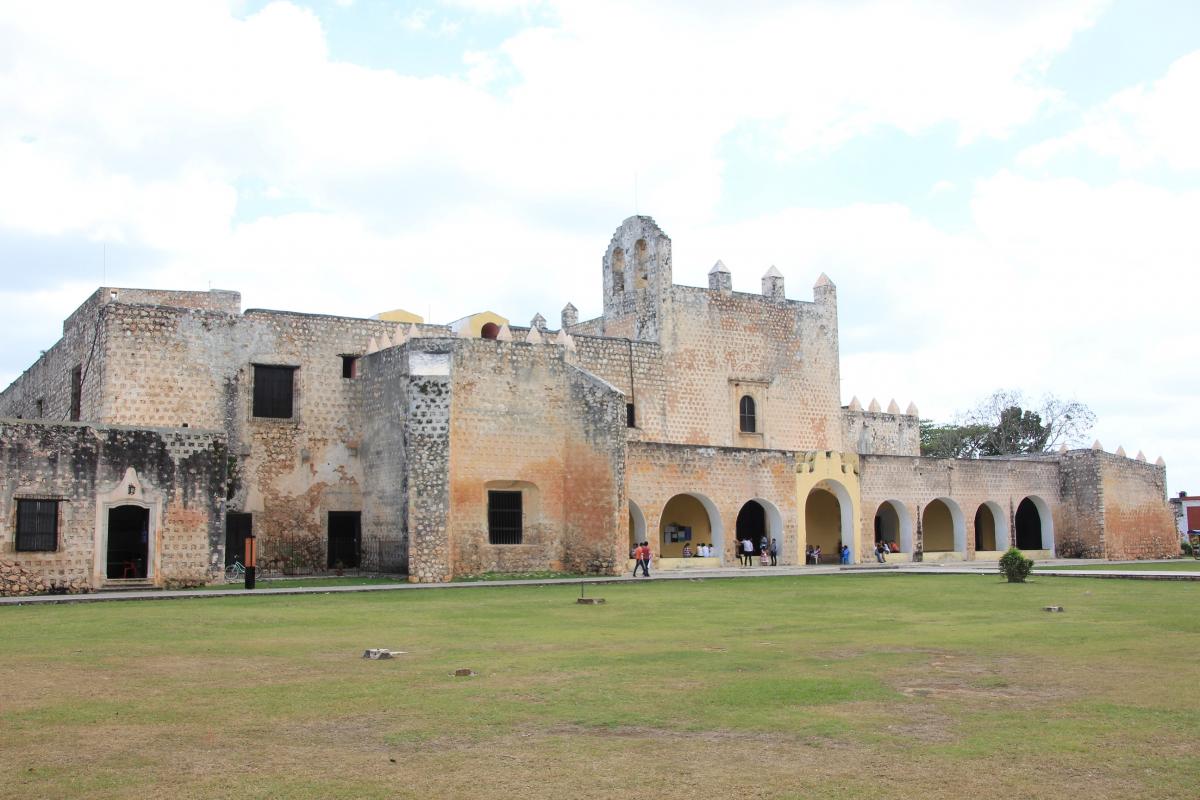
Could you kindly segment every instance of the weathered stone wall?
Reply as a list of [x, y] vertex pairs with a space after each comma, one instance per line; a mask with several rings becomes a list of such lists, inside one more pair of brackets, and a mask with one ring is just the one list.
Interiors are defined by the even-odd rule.
[[[778, 540], [780, 547], [780, 563], [796, 563], [797, 539], [795, 476], [796, 462], [794, 453], [770, 450], [692, 446], [646, 442], [629, 442], [626, 479], [628, 498], [645, 520], [646, 539], [651, 542], [656, 555], [660, 552], [663, 511], [672, 497], [683, 493], [698, 496], [711, 503], [717, 514], [709, 512], [713, 541], [725, 563], [734, 563], [738, 514], [749, 500], [757, 500], [767, 508], [768, 535]], [[622, 528], [627, 548], [627, 522]]]
[[667, 437], [666, 409], [668, 393], [661, 348], [657, 343], [618, 339], [575, 336], [576, 352], [572, 361], [590, 373], [599, 377], [624, 393], [626, 403], [633, 403], [635, 408], [635, 426], [625, 432], [629, 438], [635, 440], [661, 441]]
[[364, 476], [362, 496], [362, 533], [364, 548], [384, 540], [400, 540], [401, 562], [398, 566], [405, 572], [409, 572], [408, 485], [408, 463], [405, 439], [409, 381], [407, 348], [391, 347], [364, 357], [361, 363], [363, 437], [358, 449]]
[[[762, 296], [677, 286], [673, 287], [661, 339], [666, 397], [667, 440], [682, 443], [793, 450], [843, 449], [837, 338], [836, 303], [831, 293], [815, 303], [770, 300]], [[739, 431], [739, 399], [745, 393], [756, 399], [758, 430], [750, 435]]]
[[1175, 557], [1179, 554], [1178, 538], [1166, 496], [1165, 468], [1097, 450], [1076, 450], [1061, 455], [1065, 527], [1071, 544], [1080, 543], [1083, 555], [1114, 560]]
[[[870, 558], [874, 539], [874, 520], [882, 502], [893, 501], [904, 509], [912, 531], [913, 549], [919, 552], [923, 549], [922, 537], [923, 515], [930, 502], [939, 498], [961, 514], [961, 526], [958, 533], [964, 540], [958, 552], [971, 559], [975, 551], [975, 518], [980, 506], [990, 501], [1001, 508], [1000, 528], [1006, 527], [1010, 542], [1015, 534], [1015, 515], [1020, 502], [1027, 497], [1038, 497], [1052, 510], [1060, 507], [1060, 486], [1058, 464], [1054, 459], [1029, 459], [1017, 460], [995, 459], [940, 459], [879, 455], [863, 455], [860, 460], [861, 510], [860, 557], [865, 560]], [[1061, 515], [1053, 514], [1056, 528], [1062, 525]], [[1000, 542], [1003, 531], [997, 530], [997, 548], [1004, 549]]]
[[848, 450], [858, 454], [920, 456], [920, 426], [918, 416], [866, 411], [842, 408], [842, 428], [843, 442]]
[[[611, 571], [624, 549], [620, 522], [625, 434], [624, 399], [616, 389], [567, 363], [562, 346], [462, 339], [455, 343], [452, 377], [448, 479], [450, 509], [447, 529], [453, 574], [554, 569]], [[487, 499], [489, 490], [521, 491], [524, 519], [521, 545], [493, 545], [488, 542]]]
[[[221, 568], [223, 553], [223, 518], [226, 488], [226, 449], [223, 434], [193, 429], [145, 430], [77, 423], [51, 424], [3, 419], [0, 430], [0, 558], [42, 578], [46, 583], [60, 587], [86, 585], [96, 588], [103, 583], [104, 553], [101, 549], [108, 507], [128, 503], [149, 508], [153, 540], [150, 578], [158, 585], [200, 584]], [[16, 501], [23, 498], [59, 500], [59, 525], [55, 551], [21, 552], [15, 551]]]

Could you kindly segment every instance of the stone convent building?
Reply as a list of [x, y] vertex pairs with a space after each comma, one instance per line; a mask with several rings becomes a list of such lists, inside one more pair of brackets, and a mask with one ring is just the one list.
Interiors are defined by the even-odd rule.
[[[1099, 448], [1009, 459], [939, 460], [920, 457], [917, 408], [840, 402], [837, 289], [821, 274], [808, 300], [789, 299], [775, 267], [763, 275], [761, 295], [732, 291], [730, 271], [718, 260], [704, 289], [673, 283], [671, 241], [650, 218], [636, 215], [617, 228], [602, 257], [603, 315], [583, 322], [568, 304], [556, 329], [538, 315], [527, 329], [489, 313], [438, 326], [399, 311], [369, 319], [241, 308], [238, 293], [100, 288], [63, 323], [63, 337], [0, 396], [0, 560], [11, 585], [76, 589], [128, 584], [185, 585], [217, 578], [253, 532], [262, 569], [363, 567], [403, 572], [413, 581], [436, 582], [471, 573], [546, 569], [609, 573], [625, 568], [630, 542], [650, 540], [664, 569], [732, 564], [741, 538], [777, 540], [783, 564], [802, 563], [807, 546], [819, 545], [829, 563], [845, 541], [853, 562], [869, 560], [879, 540], [895, 545], [889, 561], [994, 559], [1011, 543], [1036, 553], [1134, 558], [1176, 555], [1177, 537], [1165, 494], [1165, 467]], [[703, 543], [714, 547], [708, 558], [681, 558]]]

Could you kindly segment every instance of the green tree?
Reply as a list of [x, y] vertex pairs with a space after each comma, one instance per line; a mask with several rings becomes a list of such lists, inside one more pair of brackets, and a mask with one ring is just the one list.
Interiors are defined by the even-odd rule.
[[946, 458], [969, 458], [1045, 452], [1061, 445], [1071, 446], [1082, 443], [1094, 424], [1095, 416], [1085, 404], [1073, 400], [1068, 401], [1046, 394], [1037, 410], [1029, 409], [1020, 391], [999, 389], [968, 412], [959, 414], [953, 423], [942, 424], [922, 419], [920, 426], [922, 455]]

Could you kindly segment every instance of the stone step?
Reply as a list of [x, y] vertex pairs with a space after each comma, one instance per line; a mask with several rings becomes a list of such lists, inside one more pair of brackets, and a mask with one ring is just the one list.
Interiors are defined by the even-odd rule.
[[98, 590], [102, 592], [140, 590], [161, 590], [161, 587], [155, 586], [151, 581], [143, 579], [108, 579]]

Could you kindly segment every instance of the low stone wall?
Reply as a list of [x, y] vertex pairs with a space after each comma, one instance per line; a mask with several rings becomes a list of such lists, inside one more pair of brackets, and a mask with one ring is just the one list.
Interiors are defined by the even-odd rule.
[[70, 578], [57, 583], [43, 575], [32, 572], [12, 562], [0, 560], [0, 597], [12, 597], [51, 593], [77, 594], [91, 591], [88, 583], [83, 578]]

